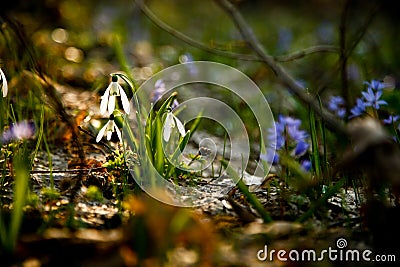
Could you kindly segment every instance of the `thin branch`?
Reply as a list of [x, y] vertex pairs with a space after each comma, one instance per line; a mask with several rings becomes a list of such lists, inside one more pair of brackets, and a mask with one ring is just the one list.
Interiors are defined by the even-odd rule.
[[[237, 53], [223, 50], [216, 49], [209, 46], [192, 38], [170, 26], [161, 20], [144, 4], [143, 0], [134, 0], [143, 13], [157, 26], [163, 30], [167, 32], [178, 39], [192, 46], [207, 52], [221, 56], [245, 61], [252, 61], [261, 62], [264, 60], [256, 55], [254, 55]], [[339, 50], [338, 47], [331, 45], [317, 45], [298, 51], [285, 55], [275, 56], [274, 59], [278, 62], [286, 62], [296, 60], [306, 56], [311, 55], [317, 53], [338, 53]]]
[[339, 61], [341, 81], [342, 90], [342, 94], [345, 101], [346, 111], [347, 114], [350, 114], [350, 109], [349, 105], [351, 101], [350, 100], [350, 96], [348, 90], [347, 64], [348, 60], [349, 53], [345, 50], [347, 49], [346, 43], [347, 23], [349, 14], [350, 6], [352, 0], [346, 0], [344, 5], [340, 22], [339, 31], [339, 38], [340, 50]]
[[[339, 48], [335, 46], [331, 45], [318, 45], [314, 46], [311, 46], [311, 47], [300, 50], [287, 55], [274, 56], [275, 61], [280, 62], [284, 62], [293, 61], [315, 53], [337, 53], [339, 52]], [[257, 61], [263, 61], [259, 57]]]
[[87, 172], [89, 173], [93, 171], [100, 171], [106, 169], [106, 167], [95, 167], [93, 168], [75, 169], [57, 170], [33, 170], [29, 173], [33, 174], [37, 174], [58, 173], [76, 173]]
[[[347, 39], [349, 44], [348, 44], [346, 48], [345, 55], [348, 58], [352, 54], [354, 50], [363, 38], [365, 35], [368, 29], [374, 18], [375, 18], [381, 7], [381, 2], [378, 2], [371, 10], [366, 17], [364, 21], [361, 25], [357, 30], [353, 31], [356, 34], [353, 34], [352, 38], [345, 38]], [[338, 76], [341, 69], [340, 60], [340, 56], [337, 64], [334, 69], [331, 73], [331, 76]], [[322, 84], [317, 90], [318, 93], [320, 93], [322, 88], [326, 88], [326, 84]]]
[[328, 127], [332, 130], [342, 134], [347, 135], [347, 130], [343, 123], [326, 110], [319, 106], [319, 103], [310, 95], [305, 90], [305, 88], [300, 85], [281, 67], [273, 57], [267, 54], [259, 41], [253, 33], [241, 14], [232, 3], [227, 0], [214, 0], [230, 15], [246, 42], [262, 60], [266, 64], [267, 64], [276, 75], [280, 82], [287, 86], [291, 92], [295, 94], [298, 98], [313, 109], [325, 122]]

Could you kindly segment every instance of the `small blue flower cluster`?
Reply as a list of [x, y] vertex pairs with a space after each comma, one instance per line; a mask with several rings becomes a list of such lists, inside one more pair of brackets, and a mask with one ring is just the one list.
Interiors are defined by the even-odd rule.
[[[364, 82], [367, 86], [366, 91], [361, 92], [362, 97], [356, 99], [356, 105], [351, 108], [350, 112], [349, 119], [360, 116], [366, 112], [368, 106], [375, 110], [379, 110], [381, 105], [387, 105], [388, 103], [384, 100], [381, 99], [383, 94], [383, 90], [386, 86], [386, 84], [376, 80], [372, 80], [371, 82]], [[345, 103], [344, 99], [339, 96], [332, 96], [328, 104], [328, 109], [336, 114], [339, 118], [343, 118], [346, 116]]]
[[0, 144], [6, 144], [11, 143], [11, 142], [20, 140], [27, 139], [34, 137], [36, 133], [36, 128], [34, 122], [30, 121], [20, 121], [22, 122], [17, 122], [10, 125], [8, 129], [4, 131], [0, 137]]
[[[161, 79], [160, 79], [156, 81], [154, 90], [151, 92], [150, 99], [151, 103], [155, 104], [157, 101], [161, 99], [163, 95], [166, 91], [166, 89], [164, 81]], [[171, 107], [171, 109], [175, 109], [179, 104], [179, 102], [175, 99], [172, 104]]]
[[[281, 151], [285, 151], [290, 154], [296, 158], [299, 158], [304, 155], [307, 151], [309, 147], [309, 143], [306, 141], [309, 135], [306, 131], [299, 128], [301, 124], [301, 120], [297, 119], [288, 116], [278, 115], [278, 121], [275, 122], [275, 128], [268, 129], [268, 140], [271, 146], [267, 149], [267, 153], [260, 155], [260, 158], [270, 163], [277, 164], [279, 163], [279, 154], [275, 153], [274, 148], [277, 152]], [[304, 170], [309, 171], [311, 168], [311, 162], [307, 159], [302, 159], [300, 162]], [[276, 135], [274, 134], [276, 129]], [[276, 143], [275, 140], [275, 135], [276, 137]]]

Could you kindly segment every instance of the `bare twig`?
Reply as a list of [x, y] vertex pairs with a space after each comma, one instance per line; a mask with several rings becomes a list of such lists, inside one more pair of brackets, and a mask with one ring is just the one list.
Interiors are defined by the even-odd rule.
[[[304, 57], [310, 55], [317, 53], [325, 53], [329, 52], [332, 53], [336, 53], [340, 50], [335, 46], [331, 45], [317, 45], [315, 46], [311, 46], [311, 47], [300, 50], [287, 55], [274, 56], [275, 61], [280, 62], [286, 62], [296, 60]], [[262, 59], [258, 59], [257, 61], [262, 61]]]
[[[364, 21], [359, 28], [353, 31], [354, 33], [352, 38], [346, 37], [347, 43], [345, 48], [342, 47], [341, 50], [345, 53], [339, 56], [339, 59], [337, 64], [331, 73], [331, 76], [335, 76], [340, 74], [341, 68], [341, 58], [344, 57], [349, 58], [352, 53], [357, 46], [365, 35], [370, 25], [381, 7], [382, 4], [379, 0], [371, 9], [365, 18]], [[320, 93], [322, 88], [326, 88], [326, 83], [322, 83], [316, 91]], [[349, 101], [345, 103], [350, 103]], [[347, 101], [349, 100], [344, 99]], [[349, 30], [344, 30], [347, 31]]]
[[[113, 150], [108, 144], [101, 140], [97, 143], [100, 145], [101, 145], [107, 149], [109, 153], [111, 153], [115, 154], [114, 148]], [[81, 126], [77, 126], [77, 129], [88, 135], [94, 140], [96, 139], [96, 136], [95, 136], [90, 132], [85, 129], [84, 130]]]
[[[224, 50], [216, 49], [194, 39], [188, 36], [174, 28], [170, 26], [161, 20], [144, 4], [143, 0], [135, 0], [136, 3], [145, 15], [156, 25], [163, 30], [171, 34], [171, 35], [192, 46], [207, 52], [221, 56], [245, 61], [254, 61], [261, 62], [264, 60], [256, 55], [254, 55], [237, 53]], [[275, 56], [274, 59], [278, 62], [286, 62], [296, 60], [304, 57], [310, 55], [318, 53], [338, 53], [339, 50], [338, 47], [331, 45], [317, 45], [294, 52], [290, 54], [284, 55]]]
[[347, 49], [346, 42], [347, 24], [350, 6], [352, 0], [346, 0], [344, 5], [340, 22], [339, 31], [339, 36], [340, 52], [339, 61], [342, 91], [342, 94], [345, 101], [346, 113], [349, 114], [350, 108], [349, 109], [350, 100], [350, 96], [348, 90], [347, 66], [348, 54], [346, 50]]
[[267, 64], [276, 75], [280, 82], [287, 86], [291, 92], [292, 92], [302, 101], [313, 109], [317, 115], [319, 115], [330, 129], [341, 134], [347, 135], [347, 130], [343, 123], [326, 110], [320, 107], [318, 102], [304, 90], [306, 89], [300, 85], [278, 64], [274, 58], [266, 53], [263, 47], [257, 38], [253, 33], [241, 14], [232, 3], [227, 0], [214, 0], [230, 15], [238, 29], [247, 43], [262, 60], [266, 64]]
[[59, 173], [78, 173], [87, 172], [89, 173], [93, 171], [98, 171], [103, 170], [106, 168], [104, 167], [96, 167], [92, 168], [75, 169], [57, 170], [33, 170], [32, 169], [31, 174], [36, 174]]

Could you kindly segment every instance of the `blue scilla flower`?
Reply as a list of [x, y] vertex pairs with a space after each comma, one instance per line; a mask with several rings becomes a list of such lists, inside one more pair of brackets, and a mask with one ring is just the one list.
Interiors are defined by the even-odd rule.
[[261, 154], [260, 157], [261, 160], [264, 160], [275, 165], [276, 164], [278, 164], [279, 160], [279, 155], [276, 153], [275, 152], [273, 148], [267, 148], [267, 150], [266, 154]]
[[304, 159], [306, 160], [302, 160], [300, 163], [304, 171], [305, 170], [307, 172], [309, 172], [311, 170], [312, 164], [310, 160]]
[[22, 122], [17, 122], [12, 124], [9, 128], [4, 131], [0, 138], [1, 144], [5, 144], [10, 143], [10, 142], [19, 140], [28, 139], [34, 137], [36, 133], [36, 128], [34, 122], [30, 121], [20, 121]]
[[382, 91], [386, 86], [386, 84], [382, 82], [375, 80], [373, 80], [370, 82], [365, 81], [364, 84], [365, 84], [370, 88], [373, 90], [378, 91]]
[[309, 148], [309, 144], [306, 142], [302, 140], [300, 140], [296, 145], [295, 149], [294, 150], [294, 155], [296, 156], [300, 156], [304, 154], [307, 150]]
[[367, 90], [367, 92], [361, 92], [365, 100], [365, 106], [370, 106], [377, 110], [380, 108], [380, 105], [386, 105], [389, 104], [385, 101], [380, 99], [383, 93], [383, 91], [382, 90], [378, 90], [374, 91], [370, 86]]
[[[301, 122], [299, 119], [295, 119], [290, 117], [286, 117], [284, 118], [285, 124], [285, 129], [287, 133], [288, 137], [294, 141], [294, 143], [298, 144], [301, 142], [305, 143], [304, 145], [301, 145], [301, 147], [305, 147], [306, 144], [308, 145], [305, 141], [305, 140], [308, 136], [308, 135], [305, 130], [300, 130], [299, 128], [301, 124]], [[303, 154], [308, 147], [307, 145], [303, 153], [299, 153], [299, 154]]]
[[400, 116], [396, 115], [395, 116], [391, 115], [388, 115], [390, 116], [386, 119], [385, 119], [381, 121], [385, 124], [394, 124], [392, 123], [397, 122], [400, 118]]
[[364, 102], [361, 98], [358, 98], [356, 101], [356, 105], [350, 110], [351, 114], [349, 117], [350, 119], [356, 117], [357, 117], [363, 114], [366, 110], [366, 106]]
[[340, 96], [331, 96], [331, 97], [328, 104], [328, 109], [333, 112], [340, 118], [344, 118], [346, 114], [345, 103], [344, 99]]
[[[161, 99], [163, 95], [166, 91], [166, 87], [164, 81], [161, 79], [160, 79], [155, 82], [154, 89], [151, 93], [150, 98], [150, 102], [154, 104], [159, 100]], [[175, 98], [171, 106], [171, 109], [175, 109], [179, 104], [179, 103]]]
[[[295, 157], [299, 157], [303, 155], [308, 150], [309, 146], [306, 140], [309, 136], [306, 131], [300, 129], [301, 120], [287, 116], [279, 115], [278, 119], [275, 123], [275, 131], [274, 133], [274, 129], [268, 129], [268, 140], [270, 141], [271, 147], [267, 149], [267, 155], [260, 155], [260, 158], [270, 163], [277, 164], [279, 160], [279, 155], [277, 154], [274, 155], [273, 150], [274, 146], [277, 151], [286, 148], [293, 149], [292, 152]], [[277, 143], [273, 143], [275, 139]], [[276, 131], [276, 140], [275, 137], [275, 133]]]

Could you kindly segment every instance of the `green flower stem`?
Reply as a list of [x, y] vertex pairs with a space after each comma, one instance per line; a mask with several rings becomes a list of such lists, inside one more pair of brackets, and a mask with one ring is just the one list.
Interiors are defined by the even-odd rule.
[[314, 110], [310, 108], [309, 112], [310, 130], [311, 139], [312, 145], [312, 154], [313, 166], [317, 177], [320, 178], [322, 177], [321, 165], [319, 151], [318, 146], [318, 142], [316, 126], [316, 118], [314, 112]]
[[308, 211], [303, 214], [297, 221], [301, 223], [305, 221], [313, 215], [317, 209], [326, 203], [328, 199], [334, 195], [345, 183], [346, 179], [342, 178], [337, 182], [333, 185], [328, 188], [325, 194], [318, 200], [312, 204]]

